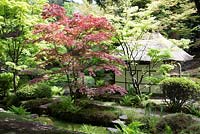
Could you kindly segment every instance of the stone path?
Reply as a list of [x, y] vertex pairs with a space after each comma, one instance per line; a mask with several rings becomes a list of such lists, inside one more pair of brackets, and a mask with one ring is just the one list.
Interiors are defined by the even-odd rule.
[[[138, 108], [134, 107], [122, 106], [114, 102], [108, 102], [94, 101], [94, 104], [101, 106], [105, 106], [112, 107], [117, 109], [124, 110], [132, 111], [139, 114], [144, 114], [146, 113], [144, 108]], [[149, 100], [157, 104], [161, 104], [164, 102], [160, 99], [151, 99]], [[150, 113], [151, 116], [160, 116], [160, 113], [158, 112], [154, 113], [156, 112]]]

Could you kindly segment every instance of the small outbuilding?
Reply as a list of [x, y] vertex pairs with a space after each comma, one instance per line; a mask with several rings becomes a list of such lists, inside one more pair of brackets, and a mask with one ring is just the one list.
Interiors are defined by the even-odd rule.
[[[160, 54], [164, 53], [169, 52], [170, 56], [169, 58], [163, 59], [164, 63], [174, 62], [177, 66], [173, 72], [175, 74], [181, 75], [181, 62], [183, 62], [188, 61], [193, 59], [193, 56], [190, 55], [182, 49], [177, 46], [157, 32], [154, 33], [149, 33], [145, 34], [143, 38], [140, 40], [134, 42], [126, 43], [125, 46], [120, 45], [122, 46], [117, 47], [117, 50], [119, 50], [118, 54], [122, 59], [123, 57], [126, 62], [131, 62], [134, 70], [134, 75], [139, 82], [141, 78], [141, 76], [144, 77], [150, 76], [155, 73], [158, 68], [159, 65], [156, 66], [152, 64], [152, 60], [148, 53], [150, 49], [160, 50], [159, 51]], [[123, 87], [128, 90], [132, 82], [132, 81], [129, 70], [125, 68], [122, 75], [120, 76], [115, 76], [115, 83]], [[159, 92], [159, 90], [158, 86], [153, 85], [149, 86], [150, 83], [148, 83], [143, 79], [140, 84], [140, 85], [142, 92]], [[144, 74], [146, 76], [142, 76], [143, 72], [149, 72]], [[151, 88], [155, 90], [151, 91]], [[151, 87], [156, 86], [153, 88]]]

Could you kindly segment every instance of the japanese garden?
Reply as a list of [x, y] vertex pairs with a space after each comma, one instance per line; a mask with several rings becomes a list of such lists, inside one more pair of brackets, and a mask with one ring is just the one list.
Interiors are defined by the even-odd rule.
[[0, 0], [0, 134], [200, 134], [200, 12], [200, 0], [194, 0]]

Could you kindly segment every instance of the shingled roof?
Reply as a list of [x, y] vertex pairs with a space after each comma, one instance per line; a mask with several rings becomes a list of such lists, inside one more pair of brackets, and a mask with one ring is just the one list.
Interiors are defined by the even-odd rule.
[[[170, 52], [171, 57], [166, 60], [183, 61], [188, 61], [193, 59], [193, 56], [190, 55], [182, 49], [177, 46], [170, 41], [164, 37], [159, 33], [146, 33], [142, 39], [136, 42], [131, 42], [127, 45], [132, 47], [130, 48], [135, 50], [129, 50], [128, 49], [129, 55], [131, 51], [132, 53], [132, 57], [134, 57], [135, 58], [131, 60], [140, 61], [151, 61], [151, 57], [148, 55], [148, 51], [151, 49], [155, 49], [160, 50], [161, 53], [167, 50]], [[120, 46], [116, 49], [121, 50], [122, 50], [122, 47]]]

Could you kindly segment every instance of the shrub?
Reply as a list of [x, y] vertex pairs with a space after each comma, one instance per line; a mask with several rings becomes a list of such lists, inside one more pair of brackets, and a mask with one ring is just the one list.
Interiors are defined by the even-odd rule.
[[19, 107], [11, 106], [9, 109], [9, 111], [19, 115], [27, 115], [31, 113], [27, 112], [25, 108], [21, 106]]
[[98, 131], [97, 127], [89, 125], [85, 125], [85, 124], [81, 126], [80, 131], [88, 134], [95, 134], [93, 133]]
[[133, 102], [133, 96], [131, 95], [126, 95], [124, 96], [123, 96], [122, 100], [120, 102], [121, 105], [130, 106], [134, 105], [133, 104], [132, 100]]
[[44, 97], [50, 98], [52, 94], [51, 93], [51, 87], [44, 83], [40, 83], [38, 84], [37, 85], [37, 86], [35, 90], [36, 96], [36, 98], [46, 98]]
[[16, 92], [16, 95], [22, 100], [26, 100], [38, 98], [43, 98], [47, 97], [47, 98], [51, 97], [51, 87], [46, 84], [42, 83], [38, 83], [40, 84], [31, 85], [27, 85], [23, 87]]
[[61, 87], [53, 86], [52, 88], [51, 86], [51, 91], [53, 96], [59, 95], [63, 95], [64, 93], [64, 89]]
[[66, 112], [75, 113], [77, 112], [82, 108], [80, 107], [75, 104], [73, 99], [69, 96], [63, 96], [59, 102], [55, 102], [55, 103], [49, 106], [50, 109], [52, 113], [54, 113], [56, 115], [60, 113]]
[[149, 96], [144, 94], [140, 94], [142, 95], [125, 95], [120, 102], [120, 104], [127, 106], [132, 106], [133, 105], [138, 106], [142, 104], [142, 102], [143, 102], [149, 99]]
[[195, 104], [190, 104], [192, 105], [188, 105], [184, 108], [186, 108], [184, 112], [190, 114], [194, 115], [195, 116], [200, 117], [200, 108], [199, 107], [194, 105]]
[[169, 129], [170, 127], [173, 132], [173, 134], [175, 134], [179, 133], [183, 130], [185, 129], [192, 124], [196, 123], [196, 120], [193, 119], [191, 115], [183, 114], [184, 113], [179, 113], [177, 114], [171, 114], [164, 117], [157, 123], [156, 128], [156, 134], [164, 134], [165, 131], [166, 133], [166, 128], [168, 127]]
[[119, 131], [124, 134], [146, 134], [142, 132], [140, 128], [142, 125], [143, 127], [143, 124], [139, 122], [133, 122], [128, 125], [123, 124], [119, 124], [120, 126], [120, 128], [118, 128], [118, 132]]
[[10, 88], [12, 88], [12, 84], [13, 74], [11, 73], [1, 73], [0, 76], [0, 97], [3, 97], [7, 95]]
[[143, 123], [144, 124], [142, 128], [145, 132], [150, 133], [155, 133], [156, 131], [156, 126], [159, 121], [160, 121], [160, 117], [158, 116], [153, 116], [149, 115], [151, 116], [145, 116], [141, 118], [141, 116], [138, 120], [137, 118], [138, 121]]
[[[164, 98], [164, 99], [168, 106], [171, 111], [175, 112], [180, 111], [182, 107], [186, 102], [186, 101], [188, 102], [194, 99], [198, 93], [198, 90], [199, 86], [194, 82], [188, 79], [184, 78], [166, 78], [160, 83]], [[169, 100], [169, 101], [166, 100], [170, 99]]]
[[9, 107], [13, 105], [15, 106], [19, 106], [20, 105], [20, 101], [18, 97], [15, 95], [10, 95], [6, 97], [5, 97], [3, 101], [4, 106]]

